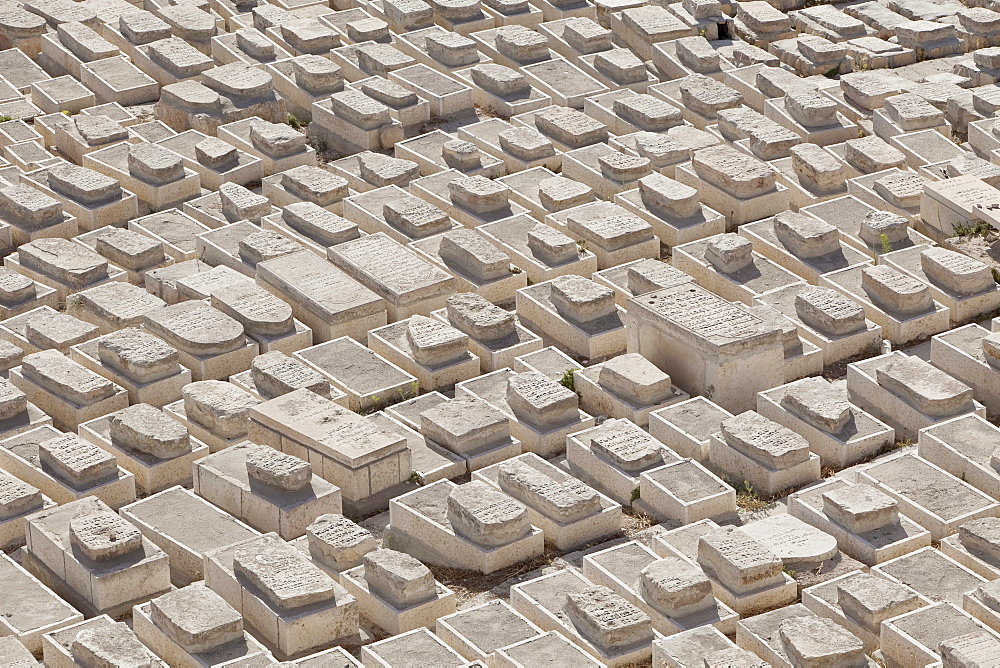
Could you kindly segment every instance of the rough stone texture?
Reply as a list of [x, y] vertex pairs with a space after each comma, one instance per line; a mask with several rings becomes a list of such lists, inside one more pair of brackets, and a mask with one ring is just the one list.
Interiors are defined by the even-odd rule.
[[188, 384], [182, 390], [185, 412], [188, 418], [203, 426], [212, 433], [222, 438], [234, 438], [246, 435], [248, 426], [249, 410], [261, 401], [239, 388], [224, 381], [207, 380]]
[[361, 563], [362, 557], [379, 546], [371, 533], [342, 515], [327, 514], [320, 516], [308, 526], [306, 532], [309, 544], [310, 553], [327, 565], [337, 570], [345, 570]]
[[116, 666], [127, 666], [139, 668], [153, 667], [154, 654], [143, 645], [132, 630], [124, 622], [116, 622], [106, 626], [82, 629], [72, 641], [71, 654], [78, 664], [98, 668], [110, 668]]
[[251, 364], [251, 378], [258, 392], [266, 398], [273, 398], [299, 389], [305, 388], [329, 399], [331, 392], [331, 388], [329, 380], [299, 360], [290, 357], [279, 351], [272, 351], [255, 357]]
[[273, 534], [265, 534], [258, 539], [243, 544], [233, 553], [233, 568], [237, 575], [245, 579], [250, 585], [273, 605], [282, 610], [294, 610], [315, 604], [331, 602], [335, 598], [337, 585], [331, 577], [312, 563], [303, 553]]
[[644, 568], [640, 573], [640, 586], [645, 600], [656, 609], [669, 616], [679, 617], [688, 612], [693, 612], [706, 603], [712, 604], [713, 598], [711, 583], [709, 579], [699, 567], [678, 558], [668, 557], [652, 563]]
[[136, 526], [109, 510], [80, 514], [70, 519], [69, 534], [71, 544], [88, 558], [94, 561], [108, 561], [127, 554], [141, 548], [142, 536]]
[[789, 429], [762, 416], [754, 411], [748, 411], [722, 421], [721, 432], [727, 444], [750, 458], [771, 469], [783, 469], [806, 461], [809, 456], [808, 442], [802, 437]]
[[902, 398], [923, 414], [932, 417], [942, 417], [951, 416], [972, 407], [972, 389], [929, 363], [916, 357], [898, 355], [875, 371], [879, 385]]
[[556, 481], [544, 473], [528, 464], [515, 459], [501, 463], [498, 473], [498, 480], [501, 490], [545, 515], [562, 523], [578, 521], [600, 512], [601, 506], [600, 498], [597, 492], [573, 477], [562, 482]]
[[219, 595], [200, 581], [158, 597], [150, 601], [150, 615], [156, 626], [187, 651], [193, 654], [206, 652], [226, 644], [243, 638], [243, 617]]
[[246, 462], [247, 471], [251, 480], [273, 487], [292, 492], [298, 491], [310, 483], [312, 479], [312, 467], [308, 462], [291, 455], [280, 452], [268, 446], [261, 445], [252, 449], [247, 455]]
[[160, 410], [147, 404], [137, 404], [113, 414], [109, 421], [112, 444], [127, 447], [163, 460], [170, 459], [190, 452], [191, 446], [189, 435], [186, 428], [179, 422], [169, 417]]
[[600, 385], [621, 397], [638, 405], [653, 405], [662, 402], [672, 394], [672, 386], [670, 376], [665, 373], [637, 352], [616, 357], [602, 364], [598, 379]]
[[996, 518], [982, 518], [963, 523], [959, 528], [959, 537], [963, 546], [973, 552], [987, 557], [992, 560], [1000, 558], [1000, 521]]
[[727, 274], [734, 273], [753, 265], [752, 243], [746, 238], [734, 233], [726, 233], [712, 238], [706, 246], [705, 257], [718, 271]]
[[447, 499], [447, 517], [456, 533], [476, 544], [486, 547], [493, 547], [505, 545], [530, 535], [532, 528], [528, 520], [527, 509], [523, 504], [479, 481], [473, 481], [459, 486], [452, 490]]
[[137, 328], [126, 328], [102, 337], [98, 343], [98, 356], [102, 363], [134, 381], [144, 383], [151, 382], [177, 374], [180, 370], [177, 350], [160, 339]]
[[837, 602], [848, 616], [866, 628], [873, 631], [878, 630], [882, 621], [916, 609], [922, 605], [916, 592], [902, 584], [869, 574], [863, 574], [846, 581], [838, 587]]
[[379, 549], [364, 554], [364, 576], [371, 591], [399, 611], [437, 598], [437, 586], [431, 571], [418, 560], [407, 554], [388, 549]]
[[781, 622], [778, 630], [785, 650], [795, 665], [815, 667], [832, 665], [853, 666], [865, 666], [867, 662], [862, 641], [834, 621], [816, 616], [791, 617]]
[[559, 426], [578, 419], [578, 397], [574, 392], [538, 372], [524, 372], [511, 377], [508, 381], [506, 393], [506, 401], [517, 418], [534, 425], [550, 427]]
[[816, 428], [831, 434], [837, 434], [842, 431], [851, 417], [851, 407], [844, 392], [822, 377], [813, 377], [800, 381], [788, 390], [781, 400], [781, 405]]
[[594, 586], [582, 591], [568, 594], [565, 609], [566, 614], [585, 638], [604, 650], [630, 647], [643, 643], [649, 643], [653, 637], [650, 617], [605, 586]]
[[796, 296], [794, 306], [798, 317], [806, 324], [829, 336], [844, 336], [865, 328], [865, 317], [863, 307], [833, 289], [815, 286], [806, 286]]
[[886, 526], [898, 523], [898, 503], [891, 497], [868, 484], [857, 484], [832, 490], [823, 494], [823, 510], [833, 521], [855, 534], [861, 534], [880, 529]]

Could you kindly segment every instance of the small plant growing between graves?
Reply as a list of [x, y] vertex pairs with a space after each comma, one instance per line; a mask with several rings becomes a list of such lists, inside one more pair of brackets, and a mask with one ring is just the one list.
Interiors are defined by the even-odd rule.
[[418, 486], [424, 486], [424, 481], [421, 475], [415, 470], [412, 470], [408, 480], [409, 482]]
[[703, 394], [706, 399], [711, 400], [714, 395], [715, 389], [714, 383], [713, 385], [708, 386]]
[[770, 505], [769, 501], [760, 497], [760, 496], [748, 481], [744, 480], [735, 484], [729, 483], [736, 489], [737, 497], [737, 507], [745, 511], [752, 512], [759, 512], [767, 509]]
[[640, 488], [637, 486], [632, 490], [630, 499], [630, 503], [633, 503], [640, 498]]
[[790, 567], [787, 567], [783, 568], [783, 573], [794, 579], [795, 578], [797, 574], [795, 570]]
[[569, 389], [575, 392], [574, 371], [573, 369], [566, 369], [563, 373], [560, 379], [560, 384]]
[[993, 278], [996, 283], [1000, 284], [1000, 269], [999, 269], [995, 267], [991, 267], [991, 273]]
[[985, 238], [992, 230], [990, 224], [984, 221], [979, 221], [974, 224], [968, 225], [958, 225], [954, 226], [955, 235], [961, 238], [968, 237], [974, 237], [979, 236]]
[[892, 443], [886, 443], [879, 452], [879, 455], [886, 454], [900, 449], [912, 445], [912, 439], [904, 439], [902, 440], [898, 440]]
[[291, 126], [294, 129], [299, 129], [304, 128], [308, 126], [308, 122], [304, 122], [300, 121], [292, 114], [288, 114], [287, 119], [287, 124]]
[[887, 235], [883, 233], [879, 235], [880, 245], [881, 243], [881, 251], [883, 255], [892, 251], [892, 244]]
[[13, 117], [7, 114], [0, 114], [0, 122], [7, 122], [15, 119]]

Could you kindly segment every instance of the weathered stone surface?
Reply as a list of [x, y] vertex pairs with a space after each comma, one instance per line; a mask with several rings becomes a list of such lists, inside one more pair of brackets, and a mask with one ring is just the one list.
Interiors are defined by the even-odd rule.
[[506, 394], [507, 403], [518, 418], [534, 425], [550, 428], [563, 425], [578, 419], [578, 398], [575, 393], [558, 383], [537, 372], [524, 372], [509, 378]]
[[640, 572], [640, 585], [644, 600], [663, 614], [674, 617], [680, 617], [715, 603], [710, 580], [699, 567], [678, 558], [669, 557], [651, 563]]
[[247, 454], [246, 463], [247, 471], [250, 479], [272, 487], [294, 492], [303, 488], [312, 481], [312, 468], [310, 463], [297, 457], [280, 452], [268, 446], [261, 445], [254, 448]]
[[696, 151], [691, 160], [699, 177], [738, 198], [752, 198], [773, 191], [776, 183], [776, 171], [768, 164], [750, 155], [742, 153], [727, 145], [721, 144]]
[[495, 305], [476, 293], [459, 293], [448, 298], [447, 315], [451, 325], [477, 341], [494, 341], [515, 334], [515, 315]]
[[983, 263], [958, 252], [939, 247], [925, 249], [921, 254], [921, 267], [933, 283], [951, 292], [966, 296], [978, 294], [996, 288], [990, 267]]
[[4, 379], [0, 379], [0, 420], [6, 420], [19, 415], [23, 415], [27, 409], [27, 398], [24, 392], [15, 386], [8, 380]]
[[69, 534], [71, 545], [93, 561], [107, 561], [127, 554], [140, 548], [142, 543], [142, 536], [139, 530], [129, 522], [111, 510], [80, 514], [70, 519]]
[[376, 540], [370, 532], [342, 515], [334, 514], [326, 514], [318, 517], [306, 530], [311, 555], [318, 559], [328, 566], [337, 570], [345, 570], [360, 564], [364, 555], [378, 548]]
[[782, 572], [782, 561], [764, 545], [756, 541], [743, 529], [732, 526], [725, 526], [713, 530], [700, 538], [698, 545], [698, 562], [726, 587], [737, 589], [750, 588], [764, 584], [780, 576]]
[[638, 183], [641, 197], [644, 204], [653, 211], [662, 212], [672, 217], [685, 218], [695, 215], [701, 210], [699, 195], [696, 189], [657, 173], [653, 173], [639, 179]]
[[447, 499], [447, 515], [454, 531], [459, 535], [479, 545], [490, 547], [505, 545], [530, 535], [532, 528], [529, 522], [526, 507], [521, 503], [480, 481], [473, 481], [459, 486], [452, 490]]
[[882, 250], [882, 234], [886, 237], [891, 244], [906, 241], [908, 237], [908, 223], [906, 218], [898, 214], [886, 211], [868, 212], [862, 222], [859, 234], [860, 238], [878, 251]]
[[693, 74], [682, 79], [679, 88], [684, 106], [708, 118], [714, 118], [719, 111], [740, 105], [743, 99], [741, 94], [718, 81], [702, 74]]
[[414, 196], [405, 196], [385, 202], [382, 213], [387, 223], [414, 238], [421, 238], [445, 232], [452, 229], [452, 221], [446, 212], [426, 201]]
[[452, 202], [461, 207], [478, 214], [487, 214], [506, 209], [509, 205], [509, 188], [504, 184], [479, 175], [469, 177], [458, 177], [448, 183], [448, 191]]
[[973, 552], [988, 557], [991, 561], [1000, 558], [1000, 520], [996, 518], [982, 518], [968, 521], [959, 526], [959, 537], [963, 546]]
[[1000, 642], [995, 635], [984, 630], [980, 632], [965, 634], [943, 641], [939, 646], [939, 651], [943, 661], [943, 668], [986, 668], [1000, 661]]
[[568, 594], [564, 610], [574, 625], [586, 639], [605, 650], [631, 647], [650, 642], [653, 636], [651, 620], [648, 615], [606, 587], [597, 585], [582, 591]]
[[[254, 283], [247, 281], [213, 292], [211, 300], [214, 308], [240, 324], [246, 332], [258, 336], [279, 336], [294, 331], [292, 309], [290, 305]], [[287, 254], [282, 252], [278, 256]]]
[[498, 480], [501, 490], [547, 517], [563, 523], [580, 521], [601, 511], [601, 502], [598, 493], [590, 487], [575, 478], [569, 478], [561, 482], [553, 479], [541, 471], [524, 462], [514, 459], [501, 463], [498, 472]]
[[560, 211], [586, 203], [594, 199], [594, 192], [591, 187], [574, 180], [559, 176], [555, 176], [541, 180], [538, 185], [538, 192], [539, 200], [547, 211]]
[[588, 279], [575, 275], [567, 275], [551, 280], [550, 300], [560, 314], [568, 320], [579, 325], [585, 325], [617, 313], [613, 291]]
[[0, 188], [0, 211], [3, 211], [5, 216], [9, 216], [15, 221], [31, 229], [38, 229], [50, 226], [61, 222], [64, 218], [61, 202], [54, 198], [34, 188], [22, 185], [14, 185]]
[[301, 552], [272, 533], [242, 544], [233, 554], [233, 570], [252, 587], [252, 591], [265, 598], [273, 605], [282, 610], [295, 610], [306, 606], [331, 602], [335, 599], [338, 586], [333, 579], [313, 563]]
[[465, 355], [468, 347], [468, 336], [457, 329], [437, 320], [418, 315], [414, 315], [410, 318], [407, 326], [406, 335], [412, 357], [417, 363], [432, 368], [448, 364]]
[[707, 245], [705, 251], [705, 259], [709, 262], [719, 271], [727, 274], [734, 273], [753, 265], [752, 243], [746, 238], [734, 233], [725, 233], [712, 238]]
[[357, 158], [362, 178], [377, 187], [384, 187], [390, 185], [407, 186], [411, 180], [419, 176], [419, 166], [413, 161], [399, 159], [372, 152], [358, 154]]
[[40, 490], [35, 487], [24, 482], [10, 474], [0, 470], [0, 521], [4, 521], [42, 508], [44, 500]]
[[359, 238], [360, 234], [357, 224], [346, 220], [317, 204], [310, 201], [293, 203], [283, 207], [282, 218], [292, 229], [321, 245], [328, 247]]
[[812, 258], [821, 257], [841, 250], [838, 228], [814, 217], [789, 211], [777, 214], [774, 218], [774, 228], [777, 238], [796, 256], [802, 258]]
[[22, 361], [21, 371], [25, 378], [53, 393], [81, 406], [86, 406], [114, 395], [117, 387], [113, 383], [72, 361], [57, 350], [47, 350], [25, 356]]
[[64, 283], [76, 290], [85, 288], [108, 277], [108, 261], [104, 258], [82, 245], [61, 238], [47, 238], [32, 241], [18, 248], [18, 255], [21, 265]]
[[822, 377], [814, 377], [801, 380], [788, 390], [781, 400], [781, 405], [816, 428], [831, 434], [839, 434], [852, 417], [851, 408], [845, 392]]
[[131, 668], [152, 668], [155, 657], [138, 638], [134, 632], [123, 622], [116, 622], [109, 625], [83, 629], [78, 632], [72, 641], [71, 654], [78, 665], [91, 666], [95, 668], [113, 668], [126, 665]]
[[531, 86], [522, 74], [510, 68], [493, 63], [477, 65], [470, 70], [472, 79], [475, 84], [485, 90], [501, 98], [512, 98], [526, 95], [530, 90]]
[[886, 526], [898, 523], [898, 503], [891, 497], [868, 484], [857, 484], [832, 490], [823, 494], [823, 510], [832, 520], [852, 533], [861, 534], [880, 529]]
[[183, 178], [185, 173], [181, 156], [160, 145], [144, 142], [130, 145], [128, 153], [128, 163], [129, 171], [136, 177], [155, 185], [164, 185]]
[[575, 241], [558, 230], [542, 223], [538, 223], [527, 233], [527, 244], [529, 248], [536, 257], [549, 265], [554, 266], [579, 258], [579, 250]]
[[474, 398], [457, 398], [439, 403], [419, 414], [420, 430], [424, 437], [458, 454], [469, 454], [483, 451], [495, 446], [509, 443], [509, 422], [507, 416], [488, 403]]
[[191, 452], [191, 441], [187, 430], [181, 423], [165, 414], [161, 410], [147, 404], [137, 404], [112, 414], [109, 421], [111, 442], [117, 446], [124, 446], [163, 460], [170, 459]]
[[226, 353], [240, 348], [245, 342], [244, 326], [240, 322], [204, 302], [196, 301], [186, 301], [144, 314], [144, 325], [149, 331], [163, 339], [176, 348], [194, 355], [208, 356]]
[[845, 614], [869, 630], [877, 631], [882, 621], [921, 607], [920, 597], [909, 587], [874, 575], [864, 574], [847, 580], [837, 588], [837, 602]]
[[844, 165], [832, 154], [824, 148], [812, 143], [802, 143], [790, 148], [793, 167], [797, 176], [806, 186], [817, 189], [821, 192], [827, 192], [842, 189], [844, 182]]
[[119, 267], [135, 271], [140, 271], [161, 264], [165, 258], [163, 243], [142, 234], [122, 228], [111, 228], [100, 233], [94, 239], [96, 251]]
[[856, 666], [865, 666], [868, 662], [864, 654], [864, 646], [861, 640], [834, 621], [816, 616], [791, 617], [781, 622], [778, 629], [784, 648], [795, 665], [810, 666], [829, 666], [833, 665]]
[[193, 654], [211, 651], [228, 643], [243, 639], [243, 617], [217, 593], [210, 589], [201, 581], [188, 586], [157, 597], [150, 602], [150, 615], [156, 626], [187, 651]]
[[862, 271], [862, 288], [873, 302], [890, 313], [905, 316], [910, 316], [931, 311], [935, 308], [928, 285], [893, 268], [885, 265], [865, 267]]
[[104, 450], [74, 434], [69, 433], [48, 440], [39, 444], [38, 454], [42, 469], [52, 474], [77, 490], [85, 490], [115, 479], [118, 474], [115, 458]]
[[161, 339], [136, 328], [126, 328], [102, 337], [98, 342], [98, 356], [102, 364], [124, 375], [134, 381], [142, 383], [152, 382], [175, 375], [180, 371], [178, 351]]
[[221, 381], [210, 380], [191, 383], [185, 386], [182, 391], [186, 416], [221, 438], [235, 438], [245, 436], [248, 428], [249, 410], [261, 401], [232, 384]]
[[410, 555], [389, 549], [378, 549], [365, 554], [363, 558], [365, 579], [371, 592], [391, 605], [399, 611], [435, 599], [437, 595], [437, 586], [432, 573], [425, 565]]
[[816, 329], [827, 336], [843, 336], [865, 329], [865, 316], [862, 306], [830, 288], [807, 286], [796, 295], [795, 302], [796, 315], [807, 325]]
[[631, 475], [636, 476], [643, 471], [663, 464], [663, 445], [625, 419], [611, 419], [605, 421], [591, 440], [591, 448], [594, 453], [614, 466]]
[[255, 357], [251, 364], [251, 378], [257, 390], [263, 397], [268, 399], [283, 395], [301, 388], [305, 388], [329, 399], [331, 392], [331, 387], [328, 379], [302, 362], [279, 351], [271, 351]]
[[973, 407], [972, 389], [968, 386], [923, 360], [916, 357], [897, 353], [894, 358], [876, 370], [876, 377], [879, 385], [900, 397], [923, 414], [934, 418], [952, 416]]
[[602, 364], [598, 379], [601, 386], [621, 397], [638, 405], [650, 406], [662, 402], [672, 395], [672, 386], [670, 377], [644, 357], [636, 352], [615, 357]]
[[762, 416], [754, 411], [747, 411], [722, 422], [721, 431], [726, 444], [771, 470], [780, 470], [806, 461], [809, 457], [809, 444], [804, 438], [787, 428]]

